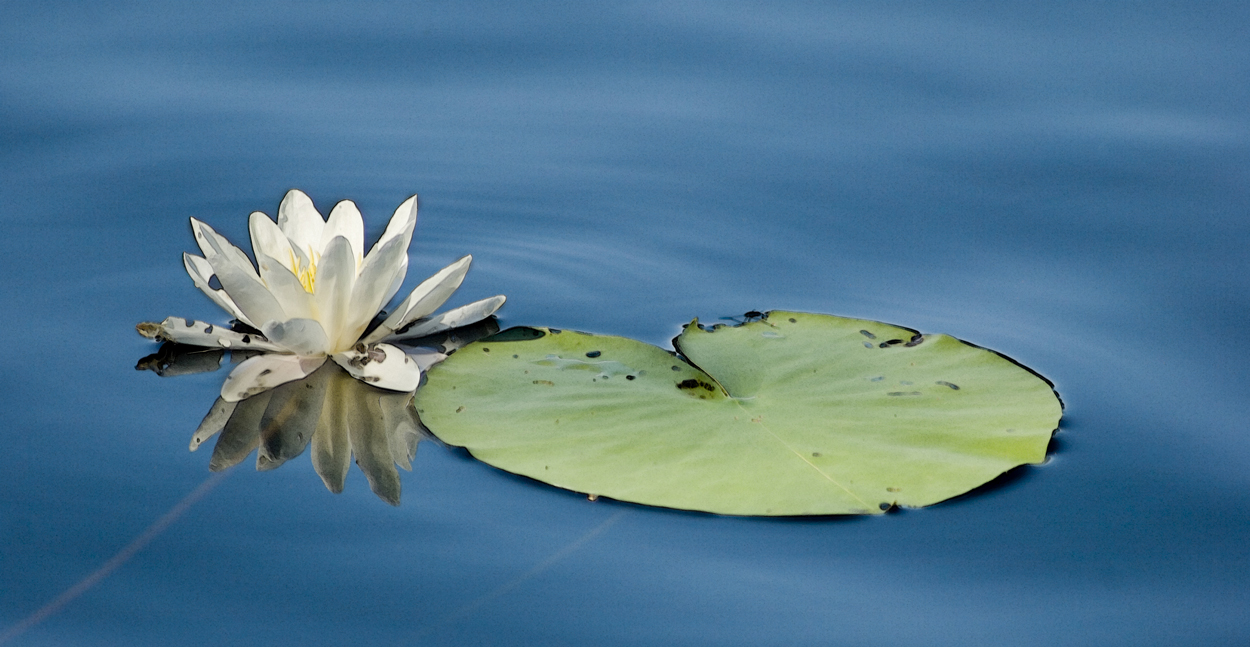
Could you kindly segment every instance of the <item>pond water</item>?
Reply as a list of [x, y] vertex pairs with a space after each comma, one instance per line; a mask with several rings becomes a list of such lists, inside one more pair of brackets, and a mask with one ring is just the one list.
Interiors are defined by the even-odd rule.
[[[0, 503], [0, 641], [15, 645], [425, 644], [668, 645], [1206, 645], [1250, 642], [1250, 373], [1244, 368], [1250, 347], [1250, 87], [1249, 6], [1242, 3], [1021, 4], [633, 3], [610, 7], [563, 3], [246, 3], [226, 4], [6, 3], [0, 23], [0, 193], [5, 198], [0, 323], [6, 335], [0, 434], [6, 457]], [[461, 451], [423, 442], [397, 508], [377, 499], [354, 467], [341, 496], [328, 493], [304, 456], [268, 473], [245, 463], [210, 481], [207, 451], [187, 452], [190, 435], [217, 395], [222, 371], [164, 380], [133, 365], [153, 348], [132, 326], [171, 315], [227, 321], [187, 280], [179, 255], [195, 249], [186, 219], [195, 215], [244, 245], [249, 211], [273, 212], [290, 187], [305, 189], [323, 210], [342, 198], [359, 203], [372, 241], [405, 196], [422, 194], [406, 288], [467, 252], [476, 262], [452, 305], [506, 293], [500, 325], [540, 325], [629, 336], [667, 347], [683, 323], [776, 308], [856, 316], [947, 334], [1003, 352], [1053, 380], [1067, 407], [1048, 464], [1020, 469], [973, 494], [932, 507], [869, 518], [750, 519], [653, 509], [568, 493], [487, 467]], [[113, 570], [33, 622], [32, 616], [120, 554]]]

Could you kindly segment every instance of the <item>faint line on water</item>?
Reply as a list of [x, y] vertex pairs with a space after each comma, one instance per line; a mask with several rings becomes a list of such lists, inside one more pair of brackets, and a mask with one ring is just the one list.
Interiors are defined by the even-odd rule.
[[595, 537], [601, 534], [629, 511], [623, 508], [575, 540], [537, 564], [522, 574], [510, 580], [472, 601], [464, 605], [441, 620], [417, 632], [413, 637], [420, 638], [465, 618], [486, 604], [508, 593], [526, 581], [538, 575], [577, 550]]
[[6, 643], [32, 628], [90, 589], [135, 555], [186, 512], [190, 507], [204, 496], [223, 479], [228, 472], [222, 471], [213, 474], [188, 494], [161, 517], [154, 522], [138, 536], [97, 569], [48, 603], [21, 621], [0, 633], [0, 645]]

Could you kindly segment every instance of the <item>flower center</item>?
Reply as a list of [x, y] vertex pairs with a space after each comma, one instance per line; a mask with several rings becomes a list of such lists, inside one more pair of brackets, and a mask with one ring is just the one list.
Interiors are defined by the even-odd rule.
[[308, 264], [304, 265], [301, 258], [292, 251], [290, 252], [291, 266], [295, 269], [294, 273], [297, 278], [307, 293], [311, 294], [315, 292], [315, 283], [317, 263], [319, 260], [319, 255], [310, 248], [308, 254]]

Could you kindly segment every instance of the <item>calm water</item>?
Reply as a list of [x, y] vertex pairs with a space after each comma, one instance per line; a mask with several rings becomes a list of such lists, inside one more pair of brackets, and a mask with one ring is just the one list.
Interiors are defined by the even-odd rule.
[[304, 188], [324, 210], [341, 198], [356, 199], [375, 238], [396, 205], [414, 191], [423, 195], [407, 286], [467, 252], [477, 260], [454, 304], [504, 292], [502, 321], [626, 335], [666, 346], [683, 322], [780, 307], [876, 319], [955, 336], [1004, 352], [1053, 379], [1068, 406], [1052, 460], [955, 502], [869, 519], [755, 520], [656, 510], [581, 497], [498, 472], [455, 450], [423, 444], [397, 509], [376, 499], [356, 469], [341, 496], [327, 493], [305, 457], [265, 474], [245, 462], [110, 576], [10, 643], [14, 645], [428, 644], [671, 645], [1212, 645], [1250, 642], [1250, 380], [1244, 367], [1250, 350], [1250, 83], [1249, 8], [1243, 3], [1009, 4], [638, 4], [588, 8], [578, 4], [222, 4], [16, 3], [0, 7], [0, 194], [3, 198], [0, 324], [7, 337], [0, 416], [0, 632], [16, 624], [97, 569], [208, 478], [208, 452], [187, 453], [189, 436], [214, 399], [222, 373], [163, 380], [132, 365], [152, 348], [132, 325], [171, 315], [226, 321], [182, 273], [180, 253], [194, 249], [186, 218], [197, 215], [242, 244], [250, 210], [273, 212], [287, 188]]

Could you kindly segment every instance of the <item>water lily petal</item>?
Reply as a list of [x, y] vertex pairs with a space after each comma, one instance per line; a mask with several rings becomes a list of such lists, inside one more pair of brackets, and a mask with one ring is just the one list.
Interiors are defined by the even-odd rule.
[[237, 319], [248, 325], [255, 327], [246, 317], [225, 291], [220, 289], [215, 289], [210, 286], [210, 280], [215, 274], [210, 263], [206, 259], [184, 252], [184, 266], [195, 286], [203, 292], [215, 303]]
[[401, 239], [394, 239], [380, 247], [376, 246], [365, 259], [360, 272], [356, 279], [348, 309], [350, 319], [344, 325], [343, 334], [350, 336], [347, 331], [355, 331], [357, 338], [372, 319], [389, 300], [393, 294], [390, 290], [397, 280], [402, 283], [407, 261], [407, 242]]
[[327, 245], [319, 263], [315, 280], [316, 290], [312, 296], [315, 310], [328, 339], [327, 352], [349, 348], [359, 339], [364, 327], [372, 317], [360, 321], [365, 313], [354, 313], [351, 309], [353, 292], [356, 280], [356, 263], [350, 241], [342, 236], [336, 236]]
[[[220, 253], [221, 249], [231, 249], [231, 260], [238, 260], [241, 264], [251, 267], [251, 261], [243, 251], [230, 243], [210, 226], [192, 216], [190, 222], [194, 237], [206, 260], [212, 255]], [[220, 249], [209, 244], [210, 236], [221, 241]]]
[[450, 310], [430, 318], [417, 322], [408, 329], [392, 334], [385, 338], [388, 341], [414, 339], [477, 322], [493, 314], [505, 303], [506, 297], [502, 295], [492, 297]]
[[267, 255], [260, 255], [258, 259], [260, 274], [265, 286], [278, 302], [286, 318], [314, 318], [313, 296], [305, 288], [298, 277], [280, 261]]
[[362, 388], [362, 384], [335, 366], [328, 381], [323, 407], [312, 442], [311, 456], [314, 469], [332, 493], [342, 493], [351, 461], [351, 448], [349, 440], [349, 429], [352, 425], [363, 424], [357, 414], [358, 390]]
[[251, 237], [254, 255], [258, 262], [263, 257], [267, 256], [276, 260], [285, 267], [288, 271], [295, 272], [298, 268], [295, 264], [299, 257], [293, 255], [294, 251], [290, 241], [277, 225], [265, 214], [261, 212], [253, 212], [249, 218], [249, 232]]
[[365, 348], [363, 353], [356, 349], [334, 354], [332, 359], [354, 377], [367, 384], [384, 389], [403, 392], [414, 391], [420, 384], [421, 371], [417, 363], [402, 350], [389, 344], [376, 344]]
[[409, 356], [416, 362], [423, 373], [436, 364], [446, 359], [448, 355], [433, 349], [427, 348], [414, 348], [406, 351]]
[[[411, 241], [416, 222], [418, 201], [415, 195], [409, 198], [397, 208], [384, 233], [374, 245], [361, 268], [362, 275], [370, 257], [379, 251], [383, 251], [398, 240], [403, 251], [399, 256], [395, 265], [390, 267], [387, 273], [391, 279], [391, 283], [385, 286], [383, 297], [379, 299], [378, 308], [387, 303], [393, 298], [402, 284], [408, 265], [407, 249]], [[378, 309], [373, 309], [374, 315]]]
[[403, 328], [411, 323], [432, 313], [448, 299], [461, 284], [472, 260], [472, 256], [465, 256], [424, 281], [413, 290], [379, 326], [361, 341], [369, 343], [381, 340], [394, 331]]
[[362, 397], [357, 401], [367, 412], [367, 416], [360, 416], [364, 423], [351, 426], [349, 430], [349, 436], [357, 464], [368, 479], [371, 489], [382, 499], [393, 505], [399, 505], [401, 488], [398, 472], [392, 459], [384, 421], [378, 396], [374, 394], [370, 397]]
[[268, 405], [270, 392], [265, 392], [237, 403], [234, 410], [224, 428], [219, 436], [209, 463], [209, 471], [220, 471], [236, 465], [249, 455], [259, 445], [259, 421]]
[[312, 439], [318, 423], [326, 390], [327, 372], [320, 369], [305, 379], [289, 382], [274, 388], [268, 405], [260, 421], [260, 440], [257, 467], [262, 470], [273, 469], [302, 453]]
[[228, 402], [237, 402], [267, 391], [275, 387], [308, 376], [324, 362], [325, 357], [304, 357], [289, 354], [267, 353], [250, 358], [239, 364], [226, 379], [221, 390], [221, 398]]
[[250, 349], [266, 351], [277, 351], [284, 350], [260, 335], [235, 332], [227, 327], [194, 320], [175, 317], [169, 317], [160, 323], [142, 322], [135, 327], [141, 335], [151, 339], [211, 348]]
[[287, 317], [279, 302], [260, 279], [250, 261], [243, 252], [215, 232], [207, 225], [192, 218], [195, 236], [224, 290], [253, 325], [262, 325], [268, 321], [281, 320]]
[[354, 203], [345, 199], [334, 206], [327, 220], [320, 243], [320, 249], [327, 250], [330, 242], [337, 236], [342, 236], [350, 243], [355, 263], [353, 271], [357, 270], [362, 262], [365, 249], [364, 244], [364, 224], [360, 211]]
[[320, 245], [325, 222], [309, 197], [301, 191], [293, 189], [286, 194], [279, 207], [277, 225], [290, 241], [292, 246], [306, 253], [319, 253], [321, 249]]
[[375, 244], [374, 249], [378, 248], [393, 239], [405, 239], [404, 248], [406, 249], [410, 240], [417, 219], [418, 203], [418, 197], [414, 195], [406, 200], [396, 209], [383, 234]]
[[234, 412], [237, 405], [237, 402], [228, 402], [218, 397], [202, 421], [193, 434], [189, 447], [190, 451], [196, 451], [204, 441], [221, 431], [225, 426]]
[[287, 351], [302, 356], [325, 356], [329, 347], [329, 342], [328, 338], [319, 322], [313, 319], [300, 318], [280, 322], [272, 321], [262, 327], [262, 331], [271, 341]]

